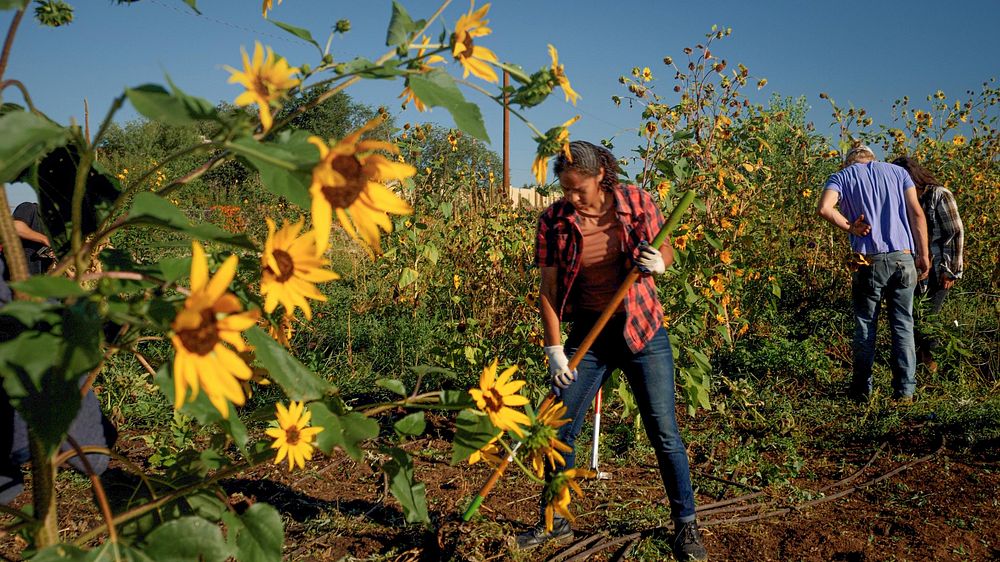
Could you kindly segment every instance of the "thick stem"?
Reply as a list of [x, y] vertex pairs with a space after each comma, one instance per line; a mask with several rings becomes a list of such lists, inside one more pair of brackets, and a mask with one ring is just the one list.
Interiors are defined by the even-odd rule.
[[72, 199], [71, 214], [72, 223], [71, 238], [71, 245], [76, 267], [76, 277], [80, 278], [84, 273], [86, 268], [85, 253], [81, 251], [83, 246], [82, 223], [82, 215], [84, 198], [86, 191], [86, 184], [94, 159], [94, 153], [91, 148], [85, 146], [81, 143], [81, 152], [76, 175]]
[[[0, 184], [0, 239], [2, 243], [7, 265], [10, 270], [10, 281], [22, 281], [28, 278], [27, 262], [21, 242], [16, 232], [6, 192], [6, 184]], [[24, 298], [18, 293], [17, 298]]]
[[2, 54], [0, 54], [0, 79], [2, 79], [6, 69], [13, 41], [18, 27], [25, 12], [25, 8], [22, 8], [17, 11], [12, 20], [4, 43]]
[[31, 467], [34, 514], [38, 522], [34, 538], [36, 548], [40, 550], [59, 542], [55, 485], [56, 467], [53, 457], [46, 449], [40, 438], [34, 435], [29, 428], [29, 446], [32, 460]]

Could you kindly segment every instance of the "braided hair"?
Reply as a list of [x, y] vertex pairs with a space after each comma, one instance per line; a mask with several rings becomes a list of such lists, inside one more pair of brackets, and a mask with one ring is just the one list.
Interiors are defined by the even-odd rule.
[[605, 148], [586, 141], [573, 141], [568, 144], [571, 158], [567, 158], [564, 152], [559, 152], [555, 159], [554, 172], [557, 177], [566, 170], [574, 170], [588, 177], [597, 177], [604, 169], [604, 176], [600, 182], [601, 189], [605, 191], [612, 191], [618, 183], [618, 178], [620, 170], [617, 160], [611, 152]]

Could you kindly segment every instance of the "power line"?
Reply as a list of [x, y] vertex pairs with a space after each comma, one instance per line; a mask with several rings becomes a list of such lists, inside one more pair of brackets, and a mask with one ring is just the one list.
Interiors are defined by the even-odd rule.
[[258, 30], [235, 24], [206, 15], [204, 13], [198, 14], [189, 9], [182, 9], [172, 4], [166, 4], [160, 0], [148, 0], [152, 3], [164, 8], [170, 9], [176, 12], [192, 17], [204, 20], [242, 32], [277, 40], [296, 45], [301, 45], [301, 42], [296, 41], [285, 35], [278, 35]]

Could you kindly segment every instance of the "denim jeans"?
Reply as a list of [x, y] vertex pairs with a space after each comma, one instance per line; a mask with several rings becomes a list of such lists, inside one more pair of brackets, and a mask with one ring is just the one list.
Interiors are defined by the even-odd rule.
[[[671, 346], [665, 329], [661, 327], [640, 353], [632, 353], [624, 339], [624, 314], [618, 314], [612, 318], [579, 364], [577, 378], [567, 389], [560, 391], [560, 397], [567, 408], [567, 415], [572, 421], [560, 428], [559, 438], [574, 450], [564, 455], [568, 468], [575, 466], [575, 439], [583, 427], [585, 415], [601, 386], [617, 368], [625, 374], [637, 402], [645, 430], [656, 454], [661, 476], [671, 508], [672, 518], [680, 522], [695, 520], [695, 505], [686, 449], [678, 429], [675, 412], [674, 366]], [[566, 343], [566, 354], [572, 357], [596, 319], [597, 314], [589, 315], [583, 313], [578, 315]]]
[[915, 376], [916, 358], [912, 309], [914, 291], [917, 281], [917, 274], [912, 255], [900, 251], [870, 256], [871, 265], [861, 267], [853, 273], [852, 294], [856, 325], [853, 341], [853, 378], [850, 391], [854, 396], [867, 396], [872, 391], [872, 366], [874, 361], [876, 333], [881, 300], [885, 298], [887, 302], [892, 344], [890, 365], [893, 377], [892, 385], [894, 398], [913, 396], [916, 384]]

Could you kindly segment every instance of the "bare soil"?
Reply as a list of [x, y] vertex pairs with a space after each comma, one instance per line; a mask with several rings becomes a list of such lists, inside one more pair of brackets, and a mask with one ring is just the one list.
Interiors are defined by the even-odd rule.
[[[874, 561], [879, 560], [1000, 560], [1000, 454], [995, 446], [960, 453], [912, 438], [904, 442], [886, 443], [872, 461], [877, 445], [847, 453], [818, 453], [807, 461], [817, 468], [810, 479], [793, 482], [788, 490], [828, 490], [823, 494], [803, 494], [797, 499], [759, 495], [728, 504], [729, 511], [701, 516], [704, 540], [712, 560]], [[450, 467], [450, 441], [433, 434], [403, 446], [415, 456], [416, 477], [426, 485], [433, 526], [428, 528], [405, 524], [399, 504], [386, 491], [376, 453], [359, 463], [342, 454], [317, 458], [306, 471], [289, 473], [286, 465], [262, 465], [238, 479], [225, 481], [223, 486], [237, 510], [259, 500], [279, 508], [286, 522], [285, 560], [541, 560], [558, 559], [571, 545], [553, 545], [527, 554], [510, 551], [509, 538], [533, 524], [538, 514], [538, 487], [514, 471], [499, 485], [472, 522], [462, 523], [460, 516], [467, 503], [490, 474], [486, 465]], [[587, 557], [595, 561], [649, 559], [648, 551], [667, 552], [642, 547], [642, 541], [669, 539], [663, 520], [665, 496], [651, 457], [646, 466], [606, 466], [613, 479], [584, 483], [585, 496], [575, 503], [577, 540], [603, 532], [610, 539], [643, 531], [642, 535]], [[72, 538], [102, 521], [92, 503], [88, 481], [78, 476], [61, 476], [59, 482], [62, 501], [60, 518], [63, 537]], [[125, 433], [119, 443], [119, 451], [141, 466], [149, 452], [139, 435]], [[738, 486], [723, 486], [723, 493], [715, 497], [698, 494], [701, 507], [749, 494]], [[24, 541], [8, 535], [0, 543], [0, 554], [19, 560]], [[125, 475], [122, 464], [115, 462], [103, 479], [110, 486]], [[936, 451], [930, 458], [873, 484], [872, 480]], [[694, 465], [695, 485], [710, 467]], [[29, 492], [18, 497], [15, 507], [31, 502]], [[756, 518], [752, 521], [719, 524], [723, 520]], [[844, 495], [823, 501], [839, 491]]]

